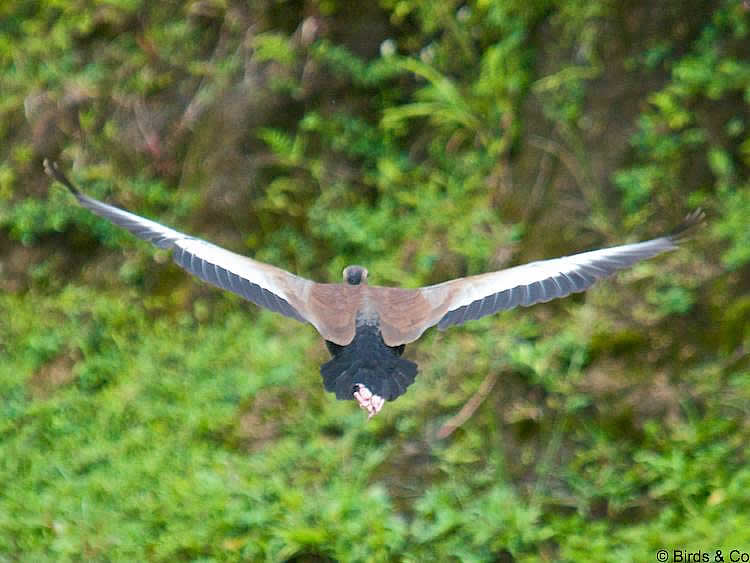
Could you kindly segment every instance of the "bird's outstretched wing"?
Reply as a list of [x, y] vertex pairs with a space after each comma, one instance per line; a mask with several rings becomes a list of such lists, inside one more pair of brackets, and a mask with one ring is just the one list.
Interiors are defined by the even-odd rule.
[[153, 221], [99, 201], [86, 195], [76, 188], [60, 170], [57, 164], [45, 160], [44, 165], [46, 173], [67, 187], [83, 206], [102, 217], [161, 248], [172, 249], [174, 261], [184, 269], [213, 285], [231, 291], [260, 306], [303, 322], [312, 322], [307, 312], [306, 297], [315, 283], [281, 269], [226, 250], [203, 240], [184, 234]]
[[684, 239], [692, 229], [703, 221], [705, 214], [699, 209], [688, 215], [683, 223], [670, 234], [644, 242], [612, 247], [549, 260], [538, 261], [499, 271], [453, 280], [417, 290], [430, 306], [430, 314], [423, 314], [423, 324], [412, 335], [436, 324], [440, 330], [518, 306], [529, 306], [586, 290], [595, 282], [637, 262], [677, 248], [680, 241]]

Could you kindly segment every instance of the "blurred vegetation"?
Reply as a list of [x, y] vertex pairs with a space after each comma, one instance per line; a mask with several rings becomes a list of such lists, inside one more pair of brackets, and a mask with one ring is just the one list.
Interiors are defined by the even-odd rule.
[[[651, 561], [657, 548], [699, 550], [750, 546], [750, 371], [748, 356], [750, 317], [750, 11], [739, 0], [641, 2], [382, 0], [378, 3], [206, 0], [184, 2], [16, 0], [0, 7], [0, 561], [376, 561], [387, 560], [534, 561]], [[441, 334], [433, 331], [406, 352], [422, 369], [413, 388], [369, 423], [355, 405], [324, 393], [317, 367], [328, 356], [315, 332], [188, 278], [168, 257], [89, 214], [41, 173], [43, 157], [58, 159], [92, 195], [316, 280], [338, 280], [346, 263], [366, 264], [375, 283], [417, 285], [661, 234], [699, 204], [709, 212], [709, 226], [680, 251], [640, 265], [580, 296], [504, 314]], [[443, 440], [438, 432], [480, 388], [491, 389], [472, 416]]]

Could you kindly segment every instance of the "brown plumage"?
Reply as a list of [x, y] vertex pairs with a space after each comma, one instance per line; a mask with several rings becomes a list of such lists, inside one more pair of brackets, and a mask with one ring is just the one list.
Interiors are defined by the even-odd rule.
[[676, 248], [681, 239], [705, 217], [701, 210], [691, 213], [680, 227], [670, 234], [644, 242], [613, 247], [550, 260], [539, 261], [495, 272], [468, 277], [417, 289], [405, 289], [368, 285], [368, 270], [360, 266], [348, 266], [343, 273], [343, 283], [317, 283], [273, 266], [239, 255], [87, 196], [75, 187], [54, 163], [44, 162], [46, 172], [69, 189], [84, 207], [161, 248], [172, 249], [175, 263], [215, 286], [231, 291], [260, 306], [314, 326], [326, 341], [333, 358], [321, 368], [325, 387], [340, 399], [356, 399], [373, 417], [387, 400], [395, 400], [416, 378], [416, 364], [400, 357], [405, 345], [416, 340], [430, 327], [446, 328], [517, 306], [528, 306], [585, 290], [596, 281], [636, 262]]

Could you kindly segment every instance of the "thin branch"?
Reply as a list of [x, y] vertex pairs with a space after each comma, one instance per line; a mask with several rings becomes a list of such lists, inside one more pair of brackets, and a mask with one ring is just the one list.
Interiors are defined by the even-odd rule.
[[464, 405], [459, 412], [441, 426], [437, 433], [437, 438], [442, 439], [446, 438], [452, 434], [455, 430], [463, 425], [475, 412], [493, 388], [497, 380], [497, 372], [490, 372], [485, 378], [479, 388], [469, 400]]

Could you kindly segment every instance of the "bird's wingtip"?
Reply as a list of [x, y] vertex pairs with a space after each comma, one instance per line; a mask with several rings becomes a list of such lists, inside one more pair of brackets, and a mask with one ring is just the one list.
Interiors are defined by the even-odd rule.
[[44, 170], [46, 174], [55, 180], [61, 183], [76, 196], [80, 195], [80, 192], [66, 176], [61, 171], [57, 162], [55, 161], [50, 161], [47, 157], [43, 161]]
[[669, 235], [670, 240], [675, 243], [678, 244], [688, 239], [694, 235], [697, 229], [701, 227], [705, 224], [706, 214], [704, 210], [699, 207], [688, 214], [685, 218]]

